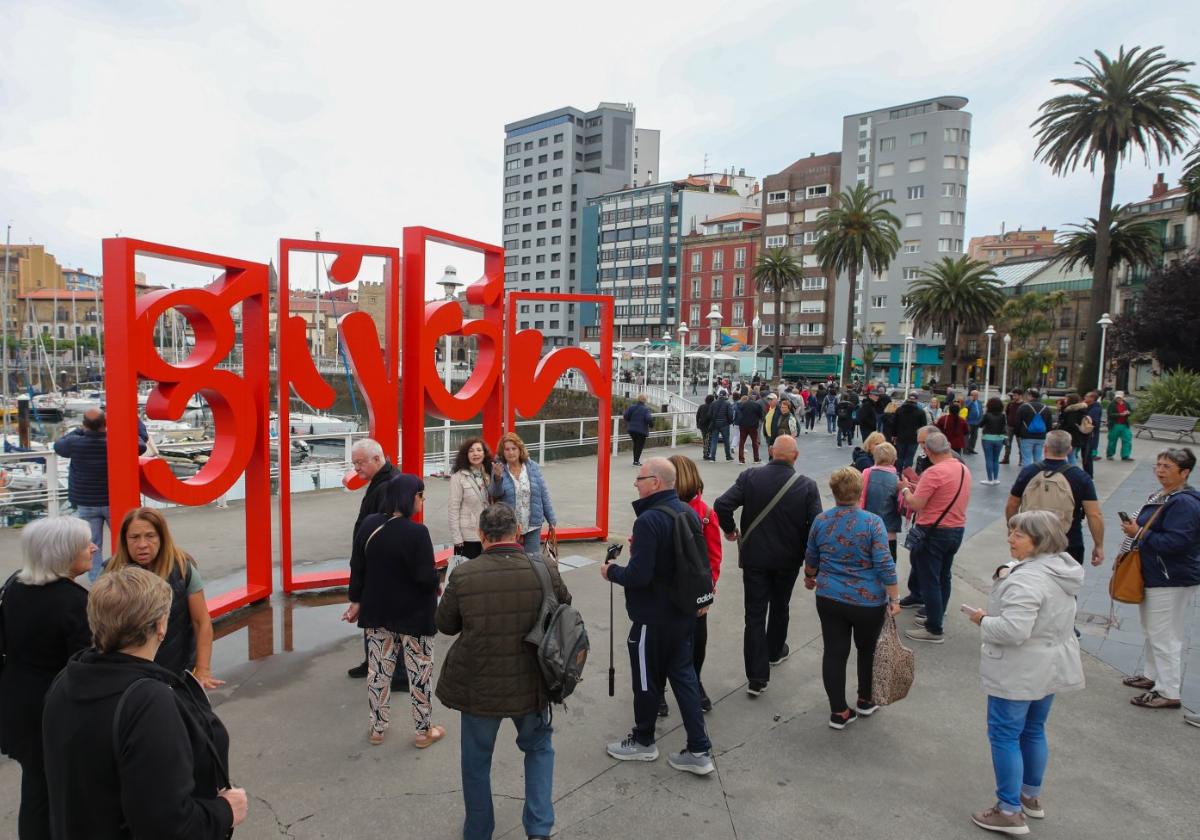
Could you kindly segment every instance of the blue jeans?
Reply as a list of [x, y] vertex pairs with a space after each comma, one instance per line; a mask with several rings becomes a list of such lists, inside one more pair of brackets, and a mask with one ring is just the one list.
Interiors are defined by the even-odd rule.
[[1053, 693], [1037, 701], [1017, 701], [988, 696], [988, 733], [997, 788], [996, 793], [998, 801], [1010, 811], [1017, 812], [1021, 811], [1020, 794], [1030, 797], [1039, 797], [1048, 758], [1048, 749], [1045, 733], [1045, 724], [1054, 698]]
[[522, 536], [521, 540], [526, 554], [531, 557], [540, 555], [541, 533], [541, 526], [529, 531]]
[[939, 527], [928, 532], [920, 549], [910, 553], [910, 561], [917, 572], [926, 614], [926, 629], [931, 633], [939, 635], [943, 632], [943, 618], [951, 591], [951, 567], [956, 553], [962, 542], [964, 529], [960, 527], [953, 528]]
[[[461, 717], [461, 773], [465, 811], [463, 834], [464, 840], [491, 840], [495, 827], [490, 778], [492, 758], [499, 727], [503, 718], [477, 716], [462, 712]], [[551, 741], [553, 731], [547, 712], [535, 713], [511, 718], [517, 730], [516, 744], [524, 754], [525, 800], [522, 817], [524, 831], [527, 836], [550, 836], [554, 825], [553, 786], [554, 752]]]
[[77, 505], [76, 510], [77, 516], [88, 524], [91, 531], [91, 542], [96, 545], [98, 550], [92, 555], [92, 568], [88, 574], [89, 580], [94, 582], [102, 569], [105, 555], [103, 540], [103, 530], [106, 522], [111, 535], [112, 527], [109, 505], [95, 506]]
[[827, 425], [827, 430], [829, 434], [833, 434], [836, 429], [836, 415], [832, 414], [826, 415]]
[[713, 427], [710, 438], [708, 455], [711, 460], [715, 460], [717, 448], [718, 440], [723, 441], [724, 445], [726, 460], [732, 460], [732, 453], [730, 437], [730, 426], [726, 424], [718, 424]]
[[996, 481], [999, 477], [999, 463], [1004, 444], [1003, 440], [996, 441], [985, 438], [982, 443], [987, 479]]
[[1022, 466], [1027, 466], [1041, 461], [1044, 447], [1044, 438], [1040, 439], [1019, 438], [1019, 448]]
[[897, 455], [897, 460], [896, 465], [898, 472], [912, 466], [919, 445], [915, 443], [900, 443], [896, 445]]

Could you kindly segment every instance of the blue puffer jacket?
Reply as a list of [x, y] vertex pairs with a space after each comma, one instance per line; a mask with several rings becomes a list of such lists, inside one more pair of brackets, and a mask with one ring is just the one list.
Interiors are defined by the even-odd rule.
[[[107, 462], [107, 431], [93, 431], [78, 429], [55, 441], [53, 447], [56, 455], [70, 459], [68, 481], [68, 499], [73, 506], [105, 506], [109, 505]], [[139, 453], [145, 452], [145, 443], [139, 440]]]
[[652, 413], [650, 409], [645, 403], [637, 402], [627, 408], [623, 415], [627, 425], [628, 432], [632, 434], [648, 435], [652, 421]]
[[[1140, 541], [1142, 573], [1146, 587], [1182, 587], [1200, 585], [1200, 492], [1193, 488], [1187, 487], [1168, 500], [1162, 512]], [[1138, 516], [1138, 524], [1143, 525], [1153, 513], [1155, 506], [1145, 506]]]
[[660, 505], [695, 514], [690, 507], [681, 501], [674, 489], [667, 489], [633, 501], [632, 505], [637, 517], [633, 526], [629, 564], [623, 567], [616, 564], [609, 565], [609, 580], [625, 589], [626, 609], [631, 621], [646, 624], [685, 622], [694, 617], [684, 614], [670, 599], [670, 588], [674, 579], [675, 565], [674, 520], [664, 512], [651, 509]]
[[[530, 460], [525, 462], [524, 466], [529, 472], [531, 498], [528, 530], [540, 529], [544, 522], [556, 527], [556, 516], [540, 468], [536, 462]], [[490, 491], [493, 499], [498, 502], [503, 502], [511, 506], [516, 510], [516, 490], [512, 476], [505, 465], [499, 481], [493, 481]]]

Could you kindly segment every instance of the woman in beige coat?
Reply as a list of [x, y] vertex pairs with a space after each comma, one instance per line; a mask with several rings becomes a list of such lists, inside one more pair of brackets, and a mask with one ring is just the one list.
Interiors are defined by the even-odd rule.
[[449, 530], [455, 554], [468, 558], [478, 557], [482, 549], [477, 529], [480, 515], [490, 502], [489, 491], [493, 459], [485, 443], [479, 438], [470, 438], [464, 442], [457, 452], [450, 482], [450, 494], [448, 510]]

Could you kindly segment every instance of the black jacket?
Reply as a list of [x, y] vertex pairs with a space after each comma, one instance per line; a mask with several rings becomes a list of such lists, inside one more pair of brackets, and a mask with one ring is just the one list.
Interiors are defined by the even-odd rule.
[[1002, 412], [985, 412], [981, 418], [980, 427], [981, 434], [990, 435], [1006, 435], [1007, 423], [1006, 413]]
[[[739, 566], [748, 569], [796, 569], [802, 564], [812, 522], [821, 512], [821, 499], [816, 485], [809, 477], [801, 476], [775, 507], [739, 547]], [[764, 466], [743, 471], [732, 486], [717, 499], [713, 507], [717, 514], [722, 532], [745, 531], [795, 471], [794, 465], [784, 460], [774, 460]], [[734, 525], [733, 513], [741, 507], [740, 528]]]
[[[228, 735], [197, 682], [191, 676], [183, 680], [151, 662], [121, 653], [103, 654], [91, 649], [76, 654], [55, 680], [46, 697], [43, 736], [52, 835], [58, 840], [175, 840], [220, 840], [229, 836], [234, 818], [230, 806], [216, 794], [227, 785]], [[118, 704], [128, 688], [119, 719], [114, 723]]]
[[694, 619], [675, 606], [670, 597], [670, 585], [674, 579], [675, 563], [674, 520], [663, 511], [653, 510], [654, 506], [663, 505], [695, 515], [691, 508], [679, 499], [675, 489], [668, 489], [634, 501], [632, 505], [637, 517], [634, 523], [631, 543], [629, 564], [623, 567], [616, 564], [609, 565], [609, 580], [624, 587], [627, 613], [631, 621], [647, 624], [659, 624]]
[[927, 415], [917, 402], [905, 400], [897, 409], [894, 415], [895, 418], [892, 433], [897, 443], [905, 445], [916, 445], [919, 430], [927, 424]]
[[360, 509], [353, 528], [352, 541], [357, 535], [363, 522], [369, 515], [383, 512], [384, 495], [383, 491], [385, 484], [398, 474], [397, 468], [389, 461], [385, 461], [384, 465], [370, 480], [360, 504]]
[[864, 437], [877, 429], [879, 415], [883, 410], [883, 405], [869, 398], [865, 398], [859, 405], [857, 419], [859, 427], [862, 429]]
[[703, 432], [707, 432], [711, 426], [711, 405], [707, 402], [700, 405], [696, 412], [696, 424], [698, 429]]
[[0, 677], [0, 751], [19, 761], [41, 756], [42, 718], [46, 692], [71, 655], [91, 645], [91, 635], [86, 616], [87, 590], [66, 577], [43, 585], [26, 585], [14, 579], [5, 593], [3, 607], [7, 662]]
[[727, 397], [720, 396], [711, 404], [710, 411], [710, 418], [711, 422], [714, 427], [728, 426], [732, 423], [734, 412], [733, 407]]
[[365, 519], [355, 539], [351, 559], [351, 576], [349, 584], [349, 601], [360, 604], [358, 626], [364, 628], [380, 628], [412, 636], [434, 635], [438, 580], [432, 543], [427, 527], [404, 517], [391, 517], [386, 514], [372, 514]]
[[[77, 429], [54, 442], [53, 447], [57, 455], [70, 459], [68, 479], [68, 499], [73, 506], [105, 506], [109, 505], [107, 459], [107, 431], [93, 431], [85, 429]], [[139, 438], [138, 451], [143, 454], [146, 447], [145, 442]]]
[[[1044, 440], [1047, 433], [1053, 429], [1053, 419], [1052, 412], [1040, 401], [1022, 403], [1018, 409], [1017, 416], [1018, 422], [1016, 434], [1018, 438], [1037, 440]], [[1034, 418], [1035, 414], [1042, 414], [1045, 430], [1039, 433], [1029, 431], [1029, 425]]]
[[759, 401], [752, 399], [741, 405], [738, 421], [738, 425], [742, 428], [755, 428], [760, 426], [764, 419], [764, 411], [762, 405]]
[[194, 668], [196, 659], [197, 645], [189, 604], [188, 586], [191, 580], [193, 562], [189, 556], [186, 574], [180, 573], [178, 569], [173, 567], [166, 581], [172, 589], [172, 601], [169, 609], [167, 635], [159, 648], [154, 661], [158, 664], [177, 675], [182, 677], [183, 672]]

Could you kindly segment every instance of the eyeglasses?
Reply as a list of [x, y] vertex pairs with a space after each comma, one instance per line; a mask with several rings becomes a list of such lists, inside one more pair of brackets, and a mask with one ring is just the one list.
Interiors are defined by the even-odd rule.
[[635, 477], [635, 482], [639, 482], [643, 480], [657, 478], [657, 476], [651, 475], [646, 475], [644, 476], [639, 476]]

